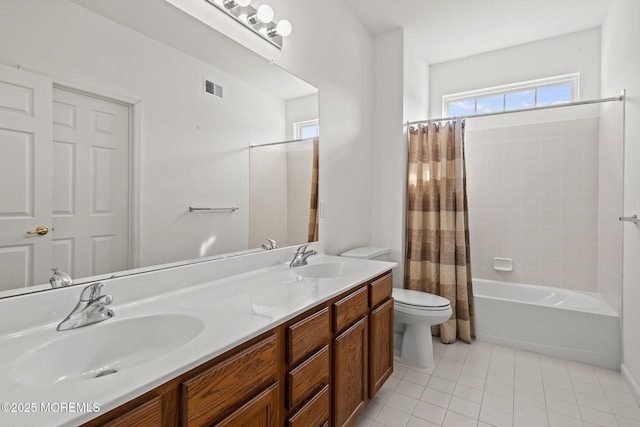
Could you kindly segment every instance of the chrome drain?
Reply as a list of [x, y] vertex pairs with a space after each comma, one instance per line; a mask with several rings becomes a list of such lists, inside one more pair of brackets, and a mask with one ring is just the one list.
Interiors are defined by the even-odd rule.
[[94, 378], [97, 378], [113, 374], [118, 372], [117, 369], [105, 369], [96, 374]]

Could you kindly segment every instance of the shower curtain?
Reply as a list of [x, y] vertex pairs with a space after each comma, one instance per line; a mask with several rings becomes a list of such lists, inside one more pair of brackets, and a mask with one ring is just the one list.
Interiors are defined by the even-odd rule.
[[409, 147], [407, 183], [407, 224], [405, 278], [404, 288], [422, 291], [442, 296], [450, 300], [453, 313], [450, 319], [443, 324], [432, 327], [432, 334], [439, 337], [443, 343], [455, 342], [456, 338], [469, 344], [475, 336], [474, 327], [475, 315], [472, 290], [464, 150], [464, 121], [455, 120], [442, 123], [430, 123], [409, 129]]
[[311, 185], [310, 202], [308, 237], [308, 242], [313, 242], [318, 241], [318, 178], [319, 156], [319, 139], [314, 137], [313, 144], [312, 176]]

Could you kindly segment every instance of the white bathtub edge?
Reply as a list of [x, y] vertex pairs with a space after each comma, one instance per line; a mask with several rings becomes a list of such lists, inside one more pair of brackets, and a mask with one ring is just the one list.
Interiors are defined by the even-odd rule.
[[623, 378], [629, 387], [629, 388], [637, 403], [640, 405], [640, 385], [633, 376], [624, 363], [621, 363], [621, 373]]
[[588, 364], [614, 370], [620, 370], [619, 358], [619, 354], [614, 351], [608, 353], [598, 353], [593, 351], [573, 349], [573, 348], [548, 345], [526, 341], [517, 340], [476, 332], [476, 339], [482, 341], [545, 355], [552, 357], [556, 357]]

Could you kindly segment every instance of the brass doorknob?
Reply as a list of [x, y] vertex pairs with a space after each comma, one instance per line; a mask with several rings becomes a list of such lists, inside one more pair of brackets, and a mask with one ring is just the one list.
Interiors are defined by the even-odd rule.
[[39, 226], [34, 230], [30, 230], [26, 232], [27, 234], [31, 235], [36, 234], [41, 235], [45, 235], [48, 233], [49, 229], [45, 226]]

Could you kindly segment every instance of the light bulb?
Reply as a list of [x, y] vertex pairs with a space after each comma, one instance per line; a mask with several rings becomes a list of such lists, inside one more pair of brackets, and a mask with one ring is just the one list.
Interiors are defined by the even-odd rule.
[[243, 7], [244, 7], [248, 6], [251, 2], [251, 0], [234, 0], [237, 5]]
[[292, 30], [292, 26], [290, 22], [288, 20], [284, 19], [278, 22], [276, 26], [276, 31], [279, 35], [283, 37], [287, 37], [291, 34]]
[[264, 23], [270, 23], [274, 16], [274, 14], [273, 10], [270, 5], [264, 4], [258, 7], [256, 15], [258, 20]]

